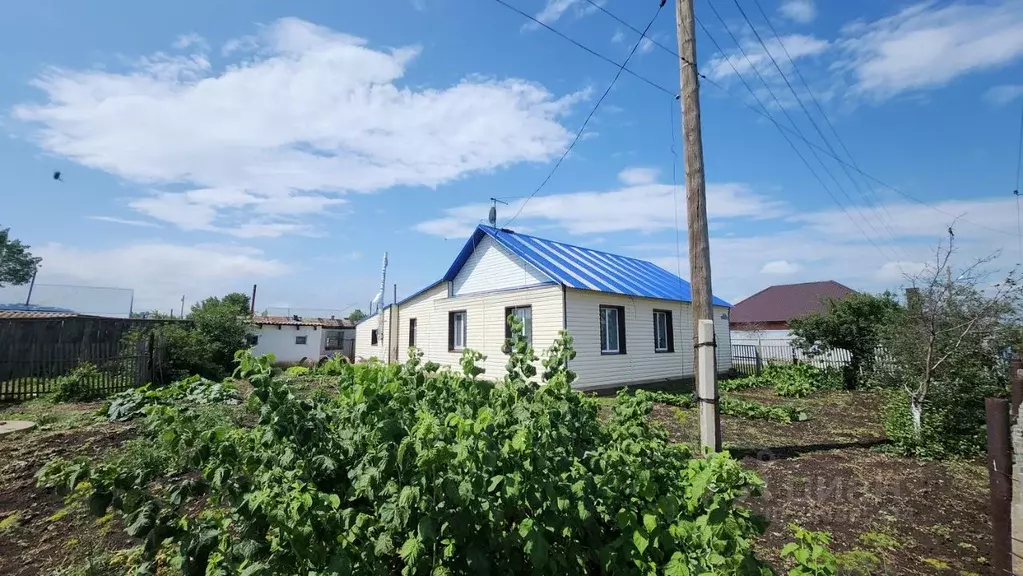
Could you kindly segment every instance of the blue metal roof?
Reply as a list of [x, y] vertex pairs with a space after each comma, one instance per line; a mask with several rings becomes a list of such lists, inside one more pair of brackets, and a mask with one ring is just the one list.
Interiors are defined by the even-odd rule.
[[[646, 261], [513, 232], [509, 230], [479, 225], [442, 280], [452, 281], [481, 240], [487, 235], [553, 280], [567, 287], [641, 297], [685, 301], [692, 302], [690, 283], [656, 265]], [[712, 303], [719, 306], [732, 306], [716, 296]]]

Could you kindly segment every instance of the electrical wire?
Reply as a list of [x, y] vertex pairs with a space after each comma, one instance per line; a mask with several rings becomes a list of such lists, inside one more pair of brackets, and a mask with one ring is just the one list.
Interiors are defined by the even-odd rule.
[[[715, 16], [731, 38], [750, 67], [766, 88], [768, 93], [802, 140], [808, 141], [799, 128], [795, 120], [774, 92], [770, 85], [757, 68], [739, 40], [724, 21], [712, 2], [707, 3]], [[887, 259], [892, 259], [891, 255], [885, 252], [856, 220], [820, 177], [791, 140], [786, 137], [787, 141], [825, 191], [865, 238]], [[771, 114], [767, 107], [745, 79], [741, 75], [729, 56], [724, 57], [729, 66], [761, 107], [768, 118], [776, 125], [780, 125]], [[810, 148], [811, 153], [817, 161], [821, 168], [830, 178], [855, 211], [853, 200], [814, 149]], [[725, 54], [723, 49], [700, 19], [695, 20], [721, 53]], [[874, 234], [880, 236], [879, 232], [862, 213], [858, 213], [863, 222], [873, 230]]]
[[[839, 163], [851, 169], [865, 179], [881, 187], [920, 205], [952, 218], [956, 218], [958, 222], [965, 223], [1000, 234], [1011, 235], [1009, 231], [991, 227], [981, 223], [967, 219], [961, 214], [955, 214], [930, 204], [836, 156], [818, 144], [809, 140], [800, 133], [780, 124], [767, 113], [754, 106], [725, 86], [697, 70], [697, 76], [719, 90], [742, 106], [772, 123], [782, 134], [794, 137], [810, 147], [830, 157]], [[573, 39], [561, 32], [501, 0], [494, 0], [538, 24], [589, 53], [618, 67], [620, 64]], [[667, 88], [625, 66], [624, 71], [661, 92], [671, 95], [673, 99], [678, 98], [678, 92]], [[636, 33], [643, 33], [610, 11], [590, 0], [584, 0], [598, 8], [604, 13]], [[653, 39], [647, 38], [655, 45], [687, 65], [693, 66], [693, 64], [673, 50]]]
[[[505, 223], [505, 227], [509, 227], [520, 214], [529, 201], [539, 193], [549, 181], [571, 151], [581, 138], [587, 125], [619, 79], [632, 57], [636, 52], [641, 42], [657, 18], [667, 0], [661, 0], [654, 14], [641, 34], [641, 38], [636, 43], [624, 61], [618, 66], [618, 70], [605, 90], [584, 120], [574, 138], [550, 171], [540, 184], [526, 199], [519, 207], [515, 214]], [[494, 0], [497, 2], [519, 13], [553, 31], [553, 29], [540, 21], [510, 5], [503, 0]]]
[[[774, 37], [816, 108], [853, 166], [858, 167], [857, 162], [836, 129], [786, 47], [780, 35], [763, 8], [759, 0], [753, 0], [761, 15], [771, 31]], [[885, 205], [881, 203], [871, 187], [867, 186], [870, 195], [865, 194], [856, 180], [845, 165], [840, 164], [844, 172], [859, 193], [873, 210], [879, 221], [895, 241], [898, 237], [888, 221], [895, 221]], [[734, 0], [741, 13], [788, 87], [822, 139], [827, 144], [829, 149], [837, 156], [837, 151], [828, 143], [828, 139], [817, 124], [771, 53], [763, 41], [750, 20], [742, 9], [737, 0]]]

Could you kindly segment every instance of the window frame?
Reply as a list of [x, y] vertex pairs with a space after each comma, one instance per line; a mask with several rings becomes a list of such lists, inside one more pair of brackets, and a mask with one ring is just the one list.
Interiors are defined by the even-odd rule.
[[[448, 312], [448, 352], [460, 352], [465, 349], [467, 342], [467, 313], [465, 309], [453, 310]], [[455, 330], [454, 321], [456, 316], [461, 316], [461, 344], [456, 346], [455, 337]]]
[[259, 343], [259, 339], [260, 335], [256, 334], [248, 334], [247, 337], [247, 341], [248, 347], [256, 347]]
[[[308, 336], [306, 335], [296, 335], [295, 340], [295, 345], [299, 345], [304, 346], [308, 344]], [[299, 341], [301, 338], [301, 342]]]
[[371, 330], [370, 341], [371, 339], [371, 346], [377, 346], [379, 343], [379, 330], [375, 328]]
[[417, 318], [410, 318], [408, 326], [408, 347], [415, 347], [417, 338]]
[[[655, 353], [671, 353], [675, 352], [673, 328], [673, 317], [672, 310], [662, 309], [653, 309], [653, 316], [654, 338], [654, 349]], [[658, 348], [658, 317], [661, 316], [665, 318], [665, 342], [666, 346], [663, 348]]]
[[[533, 346], [532, 313], [532, 308], [531, 304], [526, 305], [521, 305], [505, 307], [504, 314], [505, 338], [506, 342], [512, 338], [511, 326], [508, 320], [509, 316], [518, 310], [529, 310], [529, 317], [528, 328], [524, 325], [525, 336], [529, 345]], [[510, 351], [506, 351], [508, 354]]]
[[[625, 317], [625, 306], [605, 305], [599, 305], [598, 324], [598, 331], [600, 350], [601, 355], [623, 355], [627, 354]], [[607, 313], [611, 311], [616, 312], [617, 342], [617, 349], [612, 350], [610, 346], [610, 342], [607, 337]], [[605, 348], [605, 344], [609, 345]]]

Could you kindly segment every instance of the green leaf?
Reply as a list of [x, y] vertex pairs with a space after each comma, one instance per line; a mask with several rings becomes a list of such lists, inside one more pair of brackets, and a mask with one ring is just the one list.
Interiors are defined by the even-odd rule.
[[339, 496], [335, 494], [328, 494], [328, 502], [331, 508], [335, 510], [339, 508], [341, 500]]
[[531, 518], [525, 518], [520, 524], [519, 529], [519, 533], [521, 537], [526, 538], [532, 530], [534, 523]]
[[487, 490], [488, 493], [492, 493], [504, 479], [504, 475], [496, 475], [490, 479], [490, 484]]
[[656, 516], [649, 514], [643, 514], [643, 524], [648, 534], [653, 532], [657, 526], [657, 520]]
[[674, 552], [664, 570], [665, 576], [690, 576], [690, 571], [685, 562], [685, 558], [681, 552]]
[[786, 557], [792, 554], [795, 550], [799, 548], [798, 544], [794, 542], [790, 542], [783, 547], [780, 552], [780, 557]]
[[649, 540], [639, 530], [634, 530], [632, 538], [634, 544], [636, 548], [640, 554], [644, 553], [649, 544]]
[[402, 546], [399, 552], [400, 557], [408, 564], [413, 564], [417, 559], [422, 549], [420, 539], [415, 535], [410, 535]]

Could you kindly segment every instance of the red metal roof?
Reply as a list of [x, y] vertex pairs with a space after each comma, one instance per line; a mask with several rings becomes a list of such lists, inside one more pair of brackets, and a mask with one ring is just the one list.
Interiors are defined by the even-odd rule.
[[856, 291], [834, 281], [820, 281], [807, 283], [771, 286], [755, 294], [736, 304], [731, 310], [730, 323], [784, 322], [811, 312], [824, 310], [824, 303], [831, 299], [839, 300]]
[[327, 328], [355, 328], [355, 322], [348, 319], [322, 318], [316, 317], [300, 317], [296, 320], [294, 317], [284, 316], [255, 316], [252, 322], [258, 325], [279, 325], [302, 326], [317, 326]]

